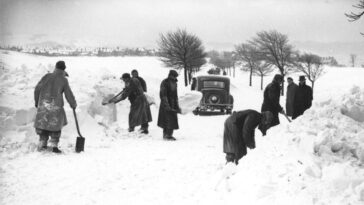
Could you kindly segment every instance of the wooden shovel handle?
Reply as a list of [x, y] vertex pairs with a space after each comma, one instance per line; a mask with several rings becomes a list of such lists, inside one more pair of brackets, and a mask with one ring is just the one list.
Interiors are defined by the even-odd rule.
[[76, 113], [74, 108], [73, 111], [73, 112], [75, 120], [77, 131], [80, 137], [82, 137], [82, 136], [79, 130], [79, 126]]

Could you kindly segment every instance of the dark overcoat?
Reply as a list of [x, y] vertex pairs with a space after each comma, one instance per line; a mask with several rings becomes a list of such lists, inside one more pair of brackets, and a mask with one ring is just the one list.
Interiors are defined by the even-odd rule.
[[274, 81], [273, 82], [267, 85], [264, 91], [264, 96], [263, 103], [261, 109], [262, 112], [266, 111], [270, 111], [273, 115], [273, 119], [271, 125], [272, 126], [274, 126], [280, 124], [278, 113], [282, 111], [282, 109], [283, 109], [280, 104], [280, 86], [278, 82]]
[[35, 88], [34, 93], [35, 106], [37, 107], [37, 111], [34, 124], [34, 128], [50, 131], [61, 131], [62, 127], [67, 124], [67, 120], [64, 108], [63, 92], [66, 98], [66, 99], [72, 108], [76, 108], [77, 104], [75, 98], [67, 80], [65, 71], [60, 69], [55, 69], [53, 73], [49, 73], [42, 77], [38, 83]]
[[124, 90], [120, 96], [110, 101], [111, 102], [117, 103], [127, 98], [128, 98], [131, 104], [130, 108], [129, 117], [129, 128], [132, 128], [152, 121], [152, 118], [150, 108], [147, 100], [146, 97], [143, 92], [143, 89], [138, 79], [134, 78], [131, 78], [129, 82], [125, 87]]
[[294, 101], [294, 108], [293, 112], [292, 119], [294, 119], [303, 114], [305, 110], [309, 109], [311, 107], [313, 98], [312, 89], [311, 87], [305, 84], [300, 84], [297, 88]]
[[161, 100], [159, 109], [158, 122], [158, 126], [165, 129], [179, 129], [177, 113], [180, 108], [179, 107], [178, 99], [177, 86], [177, 81], [171, 78], [167, 78], [162, 81], [160, 87], [160, 100]]
[[235, 112], [230, 116], [226, 120], [224, 124], [223, 149], [224, 153], [234, 153], [236, 160], [240, 160], [244, 156], [247, 154], [247, 147], [251, 149], [255, 149], [255, 128], [260, 124], [262, 116], [260, 113], [254, 110], [242, 110], [244, 111]]
[[147, 92], [147, 86], [145, 81], [142, 77], [138, 76], [139, 77], [136, 77], [139, 81], [141, 85], [144, 92]]
[[287, 86], [286, 97], [286, 112], [287, 116], [292, 116], [293, 114], [294, 103], [295, 93], [298, 86], [294, 83], [292, 83]]

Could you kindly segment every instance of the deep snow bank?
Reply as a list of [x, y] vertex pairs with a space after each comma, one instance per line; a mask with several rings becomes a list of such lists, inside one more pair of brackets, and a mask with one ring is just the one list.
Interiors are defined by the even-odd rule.
[[[311, 203], [334, 204], [359, 204], [364, 203], [364, 127], [363, 119], [364, 113], [364, 88], [360, 88], [355, 86], [345, 94], [333, 97], [325, 101], [317, 102], [301, 116], [281, 130], [273, 129], [273, 138], [277, 137], [273, 143], [277, 145], [276, 149], [283, 151], [282, 154], [285, 158], [282, 163], [290, 166], [295, 165], [290, 174], [285, 177], [281, 177], [277, 176], [277, 181], [283, 186], [286, 193], [290, 191], [287, 189], [295, 190], [298, 197], [306, 200], [311, 199]], [[277, 164], [272, 164], [273, 169], [277, 168]], [[292, 181], [297, 182], [292, 186]], [[282, 173], [278, 169], [276, 173]]]

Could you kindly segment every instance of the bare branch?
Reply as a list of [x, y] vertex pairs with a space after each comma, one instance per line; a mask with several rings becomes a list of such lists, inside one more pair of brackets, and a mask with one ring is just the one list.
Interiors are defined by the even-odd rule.
[[349, 14], [345, 13], [345, 15], [348, 19], [348, 21], [352, 22], [360, 19], [364, 14], [364, 4], [364, 0], [360, 0], [358, 3], [358, 4], [352, 6], [357, 9], [363, 10], [363, 11], [360, 11], [355, 13], [351, 11]]

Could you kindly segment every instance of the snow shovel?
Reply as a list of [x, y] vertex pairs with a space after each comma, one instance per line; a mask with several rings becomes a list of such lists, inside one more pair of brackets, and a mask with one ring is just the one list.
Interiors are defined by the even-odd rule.
[[110, 99], [109, 99], [107, 103], [106, 101], [105, 103], [103, 100], [102, 105], [106, 105], [109, 104], [109, 101], [110, 101], [123, 94], [124, 90], [124, 89], [116, 95]]
[[77, 130], [79, 136], [76, 139], [76, 143], [75, 150], [78, 154], [79, 153], [82, 151], [84, 151], [85, 138], [83, 137], [82, 136], [79, 130], [79, 127], [77, 118], [76, 113], [74, 108], [73, 111], [73, 112], [76, 124]]

